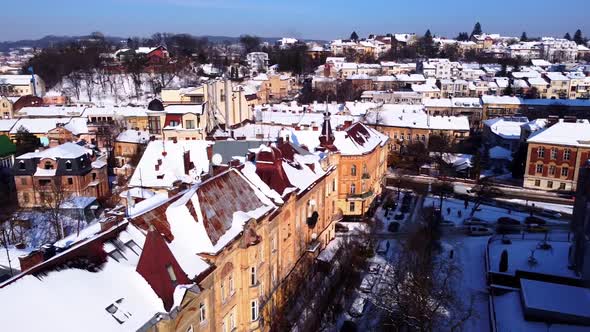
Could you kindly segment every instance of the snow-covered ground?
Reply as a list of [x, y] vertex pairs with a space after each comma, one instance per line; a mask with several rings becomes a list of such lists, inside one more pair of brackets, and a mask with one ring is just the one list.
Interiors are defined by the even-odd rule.
[[488, 294], [486, 282], [486, 270], [484, 258], [488, 237], [465, 237], [461, 236], [442, 240], [452, 247], [461, 270], [460, 280], [457, 284], [457, 290], [461, 299], [465, 304], [469, 303], [471, 296], [474, 300], [474, 313], [472, 317], [466, 321], [463, 330], [466, 331], [489, 331], [489, 325]]
[[[524, 240], [515, 236], [511, 236], [512, 244], [502, 244], [501, 237], [497, 237], [489, 244], [490, 271], [499, 271], [500, 258], [503, 251], [507, 249], [508, 255], [508, 273], [513, 273], [517, 270], [527, 271], [569, 277], [577, 277], [573, 271], [568, 268], [568, 254], [571, 243], [564, 239], [548, 241], [552, 248], [548, 250], [543, 250], [538, 247], [543, 240], [543, 236], [527, 234]], [[529, 257], [534, 257], [534, 262]]]
[[[452, 198], [445, 198], [443, 201], [442, 210], [442, 214], [445, 221], [451, 222], [457, 226], [462, 226], [465, 219], [469, 218], [475, 203], [471, 201], [469, 201], [466, 209], [464, 200]], [[478, 208], [473, 217], [475, 217], [493, 224], [501, 217], [509, 217], [518, 220], [522, 223], [529, 214], [529, 213], [506, 208], [482, 204]], [[440, 204], [439, 197], [429, 196], [424, 199], [424, 206], [427, 207], [431, 206], [438, 207]], [[553, 222], [562, 224], [564, 223], [548, 218], [542, 218], [549, 222]]]
[[558, 204], [535, 201], [518, 199], [507, 199], [499, 198], [496, 200], [520, 205], [525, 206], [531, 206], [533, 203], [535, 207], [545, 209], [543, 210], [558, 212], [560, 213], [573, 214], [573, 205]]
[[[137, 92], [131, 75], [127, 74], [95, 74], [92, 80], [94, 83], [89, 86], [86, 79], [80, 79], [79, 83], [74, 84], [71, 78], [66, 77], [46, 94], [50, 95], [65, 95], [71, 98], [73, 102], [92, 102], [99, 106], [122, 105], [131, 104], [142, 105], [146, 105], [156, 96], [154, 93], [155, 87], [161, 79], [158, 75], [145, 73], [141, 75], [141, 85]], [[193, 85], [198, 78], [197, 75], [183, 74], [181, 79], [177, 76], [165, 78], [166, 87], [170, 88]]]

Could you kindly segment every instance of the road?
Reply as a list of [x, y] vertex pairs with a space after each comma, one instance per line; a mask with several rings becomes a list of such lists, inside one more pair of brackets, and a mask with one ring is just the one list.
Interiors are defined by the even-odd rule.
[[[507, 198], [515, 198], [528, 200], [532, 200], [549, 203], [573, 205], [573, 201], [569, 198], [565, 198], [556, 193], [537, 190], [526, 189], [521, 187], [510, 186], [502, 184], [495, 184], [492, 187], [498, 190], [502, 193], [502, 197]], [[469, 194], [468, 190], [472, 189], [475, 185], [472, 180], [464, 180], [456, 178], [453, 178], [451, 182], [454, 187], [455, 193], [460, 194]], [[424, 176], [404, 175], [404, 181], [410, 181], [419, 184], [427, 184], [442, 183], [442, 181], [433, 177]], [[394, 180], [398, 179], [397, 175], [393, 174], [389, 174], [385, 176], [386, 180]]]

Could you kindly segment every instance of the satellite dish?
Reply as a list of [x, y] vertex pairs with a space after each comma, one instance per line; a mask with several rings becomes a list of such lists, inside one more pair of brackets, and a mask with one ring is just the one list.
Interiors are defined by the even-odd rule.
[[214, 154], [212, 157], [212, 161], [213, 165], [220, 165], [222, 162], [222, 156], [219, 154]]

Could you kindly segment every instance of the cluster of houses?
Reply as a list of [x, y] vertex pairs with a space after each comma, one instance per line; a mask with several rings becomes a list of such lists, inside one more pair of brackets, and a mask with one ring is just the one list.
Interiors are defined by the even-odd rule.
[[[329, 45], [331, 55], [312, 77], [312, 88], [331, 91], [344, 80], [363, 93], [360, 101], [300, 104], [294, 101], [300, 87], [297, 78], [269, 65], [268, 53], [256, 52], [246, 55], [250, 75], [239, 81], [213, 78], [194, 86], [163, 89], [158, 98], [142, 106], [97, 107], [90, 103], [76, 105], [55, 94], [46, 95], [42, 78], [28, 75], [0, 75], [0, 170], [9, 170], [20, 209], [40, 209], [64, 194], [83, 210], [95, 205], [94, 200], [114, 199], [118, 204], [81, 232], [67, 234], [65, 239], [13, 258], [20, 273], [9, 277], [0, 270], [0, 305], [8, 330], [31, 330], [63, 325], [63, 314], [84, 306], [84, 315], [68, 315], [68, 329], [85, 331], [91, 321], [93, 330], [190, 331], [265, 330], [276, 316], [274, 309], [287, 302], [292, 279], [299, 274], [317, 273], [317, 267], [331, 272], [342, 264], [333, 264], [343, 239], [335, 236], [342, 220], [361, 220], [379, 201], [390, 154], [404, 154], [416, 143], [427, 145], [433, 136], [445, 136], [458, 143], [481, 133], [485, 150], [493, 162], [504, 167], [526, 146], [526, 163], [523, 186], [532, 189], [566, 192], [578, 190], [590, 152], [590, 83], [587, 66], [551, 64], [572, 61], [585, 52], [582, 46], [555, 39], [516, 43], [495, 35], [474, 35], [470, 41], [451, 41], [435, 38], [438, 44], [456, 43], [461, 48], [493, 53], [504, 47], [531, 61], [529, 65], [513, 68], [451, 61], [447, 59], [424, 59], [414, 63], [351, 63], [345, 59], [350, 50], [377, 58], [392, 48], [417, 42], [414, 34], [395, 34], [358, 40], [336, 40]], [[152, 48], [125, 49], [103, 56], [120, 63], [130, 56], [143, 53], [154, 65], [169, 56], [164, 46]], [[25, 131], [39, 140], [39, 149], [17, 156], [12, 143]], [[38, 319], [22, 321], [19, 314], [31, 307], [26, 294], [40, 294], [36, 298], [44, 311]], [[467, 157], [445, 156], [449, 163], [461, 168], [471, 167]], [[278, 44], [283, 48], [299, 43], [295, 38], [282, 38]], [[309, 49], [310, 54], [329, 52], [319, 45]], [[123, 181], [108, 180], [111, 170]], [[524, 47], [541, 51], [527, 56]]]

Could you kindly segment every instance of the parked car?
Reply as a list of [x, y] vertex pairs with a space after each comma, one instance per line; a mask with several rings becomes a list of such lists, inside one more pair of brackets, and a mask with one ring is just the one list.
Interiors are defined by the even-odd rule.
[[367, 301], [366, 299], [362, 297], [358, 297], [352, 304], [349, 310], [349, 314], [353, 317], [361, 317], [363, 314], [365, 310]]
[[535, 233], [545, 233], [549, 231], [549, 230], [547, 227], [539, 225], [540, 224], [528, 224], [526, 228], [527, 233], [528, 232]]
[[497, 221], [498, 224], [501, 225], [520, 225], [520, 221], [517, 220], [509, 217], [500, 217]]
[[542, 225], [546, 224], [546, 220], [543, 219], [535, 216], [530, 216], [525, 219], [525, 224], [531, 224]]
[[470, 226], [468, 230], [468, 234], [471, 236], [489, 236], [493, 234], [493, 230], [487, 227], [479, 226]]
[[490, 224], [486, 221], [476, 217], [468, 217], [470, 218], [466, 218], [463, 222], [463, 224], [467, 226], [476, 225], [485, 226]]
[[393, 222], [388, 225], [388, 231], [391, 232], [398, 232], [400, 227], [400, 224], [396, 222]]

